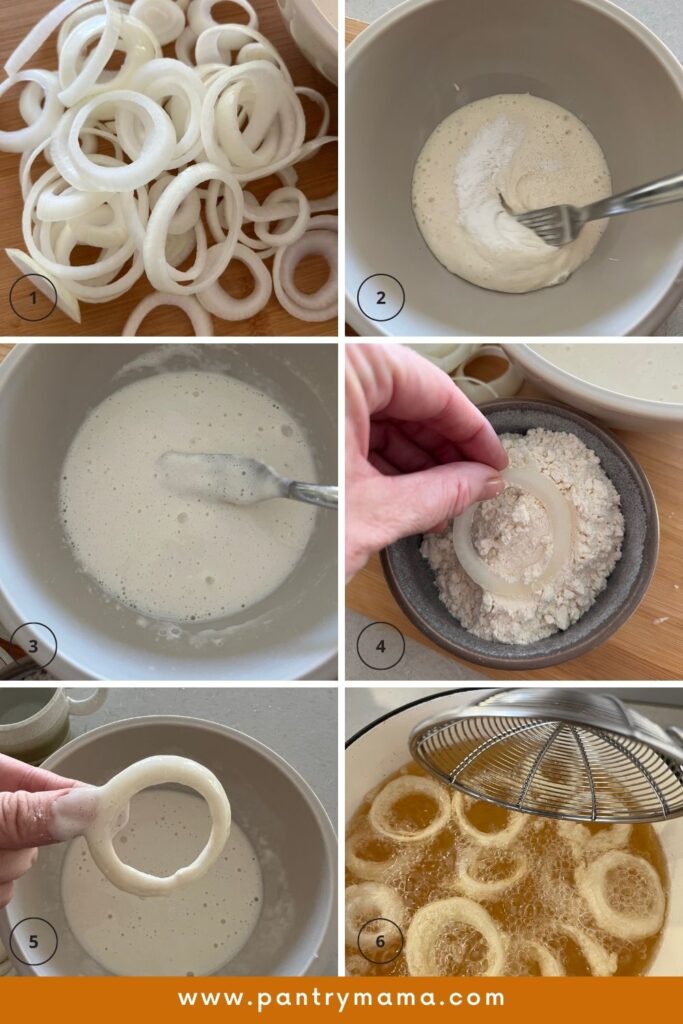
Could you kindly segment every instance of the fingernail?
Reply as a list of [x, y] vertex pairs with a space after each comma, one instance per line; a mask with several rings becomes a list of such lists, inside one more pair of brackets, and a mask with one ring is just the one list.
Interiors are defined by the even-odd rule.
[[50, 826], [50, 832], [54, 839], [60, 842], [68, 840], [82, 834], [95, 818], [99, 807], [99, 791], [97, 787], [77, 787], [57, 799], [52, 806], [52, 820]]
[[483, 487], [481, 500], [488, 500], [496, 497], [502, 493], [506, 485], [502, 477], [496, 476], [487, 480]]

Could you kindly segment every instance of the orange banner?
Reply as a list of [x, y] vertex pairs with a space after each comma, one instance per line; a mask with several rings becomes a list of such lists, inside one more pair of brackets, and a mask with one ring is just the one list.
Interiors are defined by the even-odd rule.
[[387, 1024], [408, 1021], [412, 1024], [484, 1017], [510, 1024], [536, 1022], [558, 1024], [615, 1019], [630, 1021], [668, 1016], [682, 1002], [683, 978], [553, 979], [540, 978], [464, 979], [405, 979], [175, 978], [79, 978], [47, 979], [5, 978], [0, 981], [0, 1006], [3, 1020], [41, 1021], [98, 1024], [161, 1021], [165, 1024], [228, 1017], [234, 1021], [322, 1020], [378, 1022], [386, 1015]]

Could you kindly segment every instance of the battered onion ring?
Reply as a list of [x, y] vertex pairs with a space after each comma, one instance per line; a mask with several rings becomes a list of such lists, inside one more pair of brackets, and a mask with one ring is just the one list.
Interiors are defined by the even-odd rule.
[[598, 855], [610, 850], [622, 848], [627, 845], [632, 829], [631, 824], [616, 824], [597, 833], [592, 834], [587, 827], [579, 822], [557, 821], [557, 831], [570, 845], [575, 859], [579, 860]]
[[593, 976], [610, 976], [614, 974], [618, 965], [618, 956], [614, 953], [610, 953], [588, 933], [571, 924], [565, 923], [558, 925], [558, 930], [571, 938], [579, 947], [589, 966]]
[[456, 886], [465, 895], [480, 900], [490, 899], [501, 895], [526, 876], [528, 869], [528, 861], [526, 855], [521, 852], [515, 854], [516, 866], [512, 873], [508, 876], [490, 881], [486, 881], [472, 876], [469, 871], [477, 855], [477, 848], [471, 848], [458, 858]]
[[500, 976], [504, 967], [506, 956], [506, 937], [487, 911], [474, 901], [465, 897], [454, 897], [427, 904], [416, 912], [407, 930], [405, 948], [408, 971], [411, 976], [440, 976], [434, 950], [441, 931], [455, 924], [467, 925], [479, 932], [488, 946], [488, 960], [487, 967], [482, 976]]
[[482, 846], [494, 847], [509, 846], [529, 824], [529, 816], [521, 813], [511, 812], [509, 820], [505, 827], [495, 832], [482, 832], [475, 827], [465, 813], [465, 795], [460, 791], [456, 790], [452, 799], [452, 809], [462, 832]]
[[381, 861], [375, 861], [363, 858], [357, 855], [356, 848], [361, 842], [367, 841], [368, 835], [361, 830], [347, 837], [345, 850], [346, 868], [357, 876], [365, 880], [374, 881], [383, 881], [388, 878], [400, 857], [397, 853]]
[[[663, 924], [666, 908], [666, 900], [659, 876], [653, 866], [643, 859], [620, 850], [609, 850], [584, 867], [578, 867], [575, 872], [577, 887], [587, 904], [598, 926], [609, 935], [625, 940], [641, 940], [658, 932]], [[620, 912], [609, 904], [605, 890], [608, 872], [620, 868], [625, 870], [634, 868], [642, 873], [645, 885], [649, 887], [653, 897], [652, 906], [649, 911], [636, 917]]]
[[[385, 785], [373, 801], [368, 812], [368, 820], [376, 833], [395, 842], [404, 843], [421, 842], [438, 834], [448, 823], [451, 813], [448, 794], [443, 786], [431, 779], [413, 775], [405, 775], [391, 781]], [[437, 812], [434, 818], [426, 827], [416, 831], [408, 831], [392, 826], [390, 818], [391, 807], [399, 800], [408, 795], [418, 795], [435, 801], [437, 805]]]
[[528, 950], [531, 958], [537, 963], [542, 976], [553, 976], [557, 977], [567, 975], [563, 965], [546, 945], [536, 940], [526, 940], [521, 945], [522, 951]]
[[369, 881], [363, 883], [349, 886], [346, 890], [345, 935], [347, 945], [357, 948], [358, 934], [365, 924], [377, 918], [392, 921], [402, 930], [406, 915], [406, 907], [404, 901], [398, 892], [389, 886], [376, 882]]
[[[185, 758], [167, 755], [142, 760], [125, 769], [99, 789], [99, 808], [93, 823], [85, 830], [84, 835], [91, 854], [97, 866], [113, 885], [124, 891], [143, 896], [164, 894], [203, 876], [222, 853], [230, 832], [231, 812], [229, 801], [221, 784], [214, 774], [205, 767]], [[211, 831], [206, 845], [194, 861], [167, 877], [150, 875], [123, 863], [112, 845], [117, 821], [129, 802], [136, 794], [149, 787], [168, 783], [175, 783], [187, 786], [201, 795], [207, 803], [212, 819]]]

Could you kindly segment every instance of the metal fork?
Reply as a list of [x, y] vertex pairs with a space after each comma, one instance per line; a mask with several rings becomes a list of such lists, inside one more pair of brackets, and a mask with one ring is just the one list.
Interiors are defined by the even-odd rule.
[[583, 226], [590, 221], [651, 208], [664, 204], [683, 200], [683, 173], [678, 173], [601, 200], [584, 207], [577, 207], [570, 205], [560, 205], [514, 215], [518, 221], [535, 232], [546, 243], [553, 246], [563, 246], [576, 239]]

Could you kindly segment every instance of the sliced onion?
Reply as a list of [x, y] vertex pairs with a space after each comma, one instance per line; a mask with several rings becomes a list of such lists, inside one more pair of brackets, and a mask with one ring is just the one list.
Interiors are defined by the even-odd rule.
[[55, 294], [40, 280], [36, 280], [36, 285], [50, 301], [54, 301], [56, 293], [57, 306], [68, 316], [77, 323], [81, 323], [81, 315], [78, 302], [73, 295], [56, 276], [38, 262], [19, 250], [13, 249], [5, 249], [6, 255], [23, 275], [37, 275], [48, 280], [54, 288]]
[[378, 923], [378, 932], [386, 928], [386, 921], [391, 921], [402, 930], [406, 915], [405, 902], [396, 890], [384, 884], [373, 882], [365, 882], [347, 887], [345, 894], [346, 909], [345, 918], [345, 938], [348, 945], [357, 948], [358, 936], [361, 929], [370, 922], [382, 918], [385, 924]]
[[18, 45], [5, 63], [4, 68], [8, 76], [12, 76], [24, 66], [66, 18], [79, 8], [85, 5], [90, 0], [62, 0], [59, 4], [50, 11], [35, 25]]
[[122, 332], [123, 337], [136, 336], [141, 324], [148, 314], [155, 309], [162, 306], [173, 306], [179, 308], [187, 315], [190, 320], [196, 336], [207, 337], [213, 335], [213, 326], [210, 318], [201, 305], [193, 297], [164, 294], [156, 292], [142, 300], [129, 316]]
[[40, 112], [33, 122], [22, 129], [14, 131], [0, 131], [0, 150], [13, 153], [21, 153], [41, 145], [52, 133], [56, 127], [64, 110], [58, 96], [58, 82], [55, 73], [36, 69], [31, 69], [17, 73], [0, 84], [0, 98], [17, 82], [29, 82], [40, 88], [44, 97], [44, 103]]
[[525, 877], [528, 872], [528, 861], [526, 855], [519, 850], [515, 855], [515, 866], [510, 875], [488, 881], [482, 879], [471, 874], [471, 870], [476, 864], [479, 857], [486, 855], [484, 851], [491, 850], [491, 846], [486, 847], [482, 850], [480, 845], [479, 852], [475, 846], [458, 856], [456, 886], [463, 894], [477, 900], [495, 899], [514, 886]]
[[[655, 934], [661, 929], [666, 911], [666, 899], [660, 878], [653, 866], [642, 858], [619, 850], [608, 850], [586, 866], [577, 867], [575, 874], [578, 890], [586, 902], [598, 926], [609, 935], [628, 941], [638, 941]], [[641, 891], [646, 890], [651, 894], [651, 905], [648, 911], [637, 916], [629, 915], [612, 906], [609, 902], [606, 890], [609, 873], [615, 871], [630, 872], [637, 871], [642, 878]]]
[[224, 321], [240, 321], [254, 317], [266, 306], [272, 291], [272, 279], [261, 258], [239, 243], [235, 248], [232, 258], [246, 265], [254, 279], [254, 289], [246, 298], [235, 298], [222, 288], [218, 280], [197, 293], [197, 299], [206, 310]]
[[163, 46], [175, 41], [185, 29], [185, 19], [183, 11], [174, 0], [135, 0], [130, 9], [130, 13], [145, 24], [153, 31], [161, 46]]
[[449, 374], [455, 372], [459, 366], [471, 359], [479, 346], [471, 343], [403, 343], [407, 346]]
[[500, 976], [504, 969], [506, 957], [506, 938], [500, 927], [485, 909], [472, 900], [465, 897], [454, 897], [427, 904], [416, 912], [407, 930], [405, 948], [408, 971], [411, 976], [438, 976], [443, 973], [438, 963], [437, 952], [440, 937], [445, 933], [451, 932], [456, 925], [467, 926], [479, 932], [488, 947], [486, 969], [481, 976]]
[[[105, 0], [105, 15], [94, 17], [76, 26], [66, 39], [60, 57], [59, 67], [61, 90], [59, 97], [64, 106], [70, 107], [85, 97], [94, 86], [113, 54], [123, 25], [123, 18], [109, 0]], [[78, 58], [97, 36], [99, 40], [95, 48], [88, 54], [80, 71], [78, 69]]]
[[560, 923], [557, 930], [566, 935], [574, 941], [581, 951], [590, 968], [592, 975], [597, 977], [614, 975], [618, 965], [618, 959], [616, 953], [610, 953], [594, 938], [585, 931], [573, 925], [566, 923]]
[[468, 797], [457, 789], [452, 796], [452, 809], [460, 830], [464, 834], [481, 846], [490, 847], [505, 847], [511, 845], [515, 840], [527, 827], [529, 823], [529, 816], [521, 813], [510, 812], [508, 821], [504, 828], [493, 832], [482, 832], [474, 826], [466, 813], [467, 802], [473, 802], [473, 798]]
[[[522, 385], [524, 379], [521, 373], [510, 360], [506, 353], [500, 346], [493, 345], [474, 346], [475, 351], [466, 357], [457, 367], [452, 377], [461, 389], [475, 404], [479, 404], [490, 399], [492, 390], [494, 398], [511, 397], [517, 393]], [[505, 362], [506, 367], [502, 373], [490, 381], [483, 381], [467, 376], [465, 372], [474, 355], [481, 356], [492, 356]]]
[[[188, 22], [191, 29], [198, 35], [208, 29], [218, 26], [220, 24], [212, 17], [212, 10], [222, 0], [191, 0], [187, 9]], [[229, 0], [248, 14], [248, 27], [258, 29], [258, 18], [256, 12], [248, 0]]]
[[[404, 843], [422, 842], [435, 836], [448, 824], [451, 812], [449, 795], [445, 787], [431, 779], [413, 775], [406, 775], [395, 779], [386, 784], [372, 802], [368, 814], [368, 820], [376, 833], [395, 842]], [[430, 823], [422, 829], [412, 830], [395, 826], [392, 822], [391, 810], [396, 802], [409, 795], [414, 795], [436, 803], [436, 814]]]
[[549, 517], [553, 541], [551, 556], [543, 572], [528, 584], [518, 581], [510, 581], [498, 576], [478, 553], [472, 539], [472, 526], [477, 504], [471, 506], [453, 521], [453, 545], [460, 564], [469, 577], [485, 591], [498, 596], [518, 599], [533, 595], [540, 587], [554, 579], [567, 564], [571, 556], [574, 529], [572, 509], [567, 499], [554, 482], [546, 475], [529, 467], [518, 468], [509, 467], [500, 474], [508, 485], [516, 487], [532, 495], [544, 505]]
[[[311, 219], [308, 232], [290, 246], [279, 248], [276, 254], [273, 269], [273, 281], [276, 295], [281, 305], [292, 315], [302, 320], [317, 322], [328, 320], [336, 316], [338, 239], [333, 230], [326, 229], [328, 223], [336, 222], [336, 218], [316, 217]], [[295, 286], [294, 275], [296, 268], [303, 258], [313, 254], [324, 256], [330, 267], [330, 276], [327, 282], [316, 292], [311, 295], [302, 292]]]

